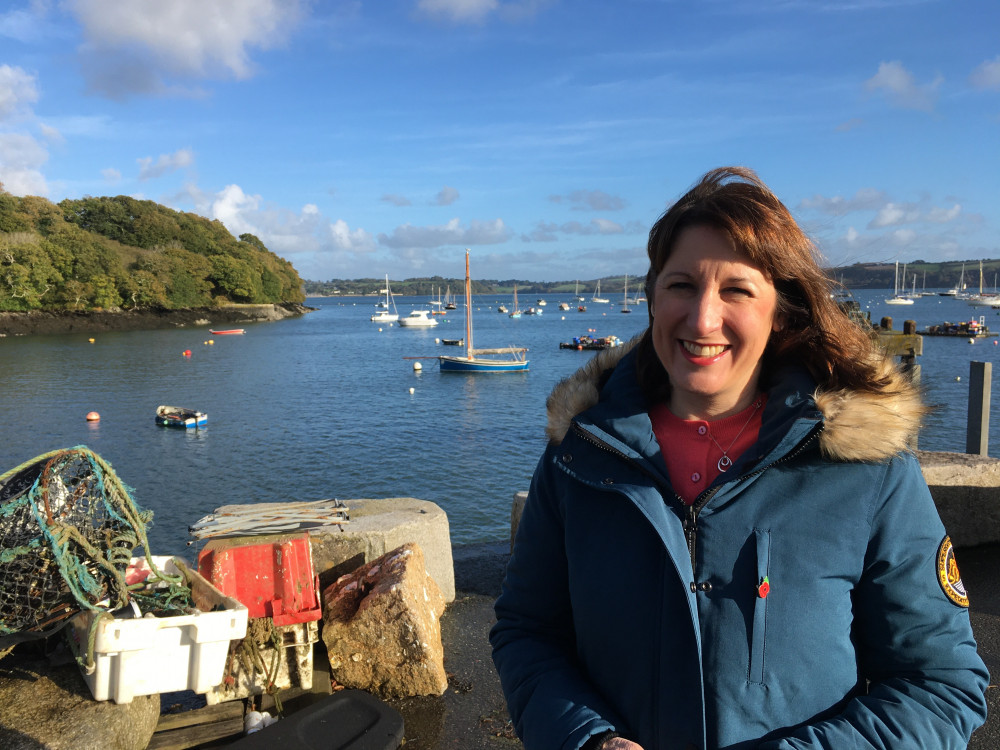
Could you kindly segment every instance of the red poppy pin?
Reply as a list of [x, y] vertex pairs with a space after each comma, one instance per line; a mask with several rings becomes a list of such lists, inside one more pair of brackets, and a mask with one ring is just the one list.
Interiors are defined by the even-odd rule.
[[757, 588], [758, 597], [763, 599], [767, 597], [770, 590], [770, 586], [769, 582], [768, 577], [765, 576], [761, 581]]

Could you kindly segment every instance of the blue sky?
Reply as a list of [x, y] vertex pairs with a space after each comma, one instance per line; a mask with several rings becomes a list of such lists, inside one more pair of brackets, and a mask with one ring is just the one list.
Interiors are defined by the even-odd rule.
[[308, 279], [464, 275], [464, 248], [471, 247], [474, 278], [567, 280], [646, 272], [645, 234], [664, 209], [711, 167], [736, 163], [754, 168], [792, 210], [831, 265], [870, 261], [955, 260], [1000, 257], [1000, 2], [985, 0], [455, 0], [12, 0], [0, 12], [0, 181], [11, 194], [62, 198], [127, 194], [220, 220], [235, 234], [251, 231]]

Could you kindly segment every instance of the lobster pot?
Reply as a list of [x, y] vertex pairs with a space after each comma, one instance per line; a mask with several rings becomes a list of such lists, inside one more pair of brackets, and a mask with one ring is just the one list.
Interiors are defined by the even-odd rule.
[[84, 608], [116, 608], [128, 603], [124, 575], [134, 548], [145, 540], [145, 526], [152, 514], [138, 512], [127, 490], [107, 463], [82, 446], [45, 454], [0, 476], [0, 646], [34, 637], [43, 637], [61, 626], [72, 615]]

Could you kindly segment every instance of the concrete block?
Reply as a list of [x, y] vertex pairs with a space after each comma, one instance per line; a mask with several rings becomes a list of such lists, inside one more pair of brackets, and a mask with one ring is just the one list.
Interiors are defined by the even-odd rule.
[[979, 455], [950, 452], [917, 451], [917, 455], [923, 474], [947, 531], [956, 547], [965, 547], [1000, 542], [1000, 460]]
[[321, 590], [333, 583], [337, 578], [407, 543], [416, 542], [423, 551], [427, 571], [441, 590], [446, 602], [455, 600], [455, 584], [453, 560], [447, 514], [435, 503], [414, 498], [386, 498], [342, 500], [349, 509], [350, 521], [342, 526], [343, 531], [331, 530], [310, 534], [315, 572], [319, 575]]

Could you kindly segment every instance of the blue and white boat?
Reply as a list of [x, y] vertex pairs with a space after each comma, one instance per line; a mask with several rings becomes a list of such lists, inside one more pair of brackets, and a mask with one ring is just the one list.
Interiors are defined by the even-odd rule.
[[[471, 284], [469, 266], [469, 251], [466, 250], [466, 352], [464, 356], [450, 356], [442, 355], [438, 357], [441, 372], [460, 372], [487, 373], [525, 371], [529, 369], [529, 362], [526, 357], [527, 348], [511, 347], [484, 349], [473, 348]], [[493, 358], [497, 355], [509, 355], [508, 359]]]
[[196, 410], [178, 407], [162, 405], [157, 407], [155, 421], [157, 425], [180, 428], [199, 428], [207, 424], [207, 414]]

